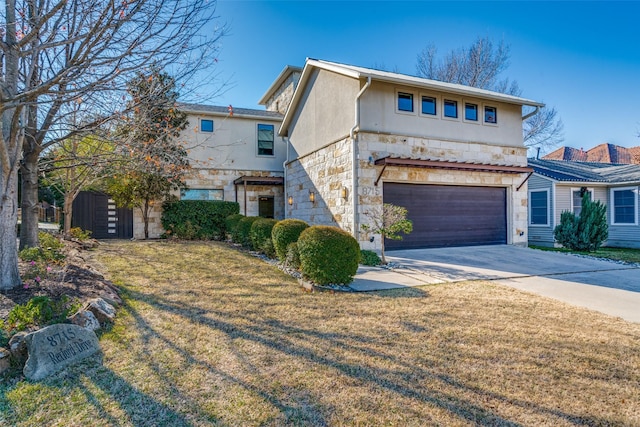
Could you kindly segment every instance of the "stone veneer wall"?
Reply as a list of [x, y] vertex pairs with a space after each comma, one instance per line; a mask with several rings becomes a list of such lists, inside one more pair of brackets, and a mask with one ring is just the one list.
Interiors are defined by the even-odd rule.
[[[338, 226], [344, 230], [352, 232], [353, 212], [351, 199], [352, 195], [352, 144], [350, 138], [346, 138], [287, 164], [287, 173], [286, 177], [287, 195], [293, 197], [293, 205], [285, 204], [286, 218], [295, 218], [303, 220], [312, 225], [329, 225]], [[309, 191], [315, 192], [315, 203], [309, 200]], [[342, 188], [347, 188], [347, 198], [342, 198]]]
[[293, 95], [301, 76], [301, 72], [293, 72], [270, 98], [266, 101], [265, 106], [268, 111], [274, 111], [284, 115], [292, 99]]
[[[438, 169], [399, 167], [387, 167], [378, 185], [373, 186], [383, 166], [376, 166], [371, 162], [391, 154], [400, 156], [424, 159], [527, 166], [526, 147], [512, 147], [475, 143], [437, 140], [425, 138], [408, 137], [399, 135], [386, 135], [362, 132], [358, 136], [359, 163], [358, 180], [358, 210], [361, 223], [366, 220], [363, 213], [383, 203], [383, 181], [398, 182], [479, 186], [495, 186], [507, 188], [507, 222], [508, 230], [507, 243], [527, 246], [528, 215], [527, 206], [527, 184], [516, 190], [526, 178], [526, 174], [514, 174], [483, 172], [474, 172]], [[380, 250], [379, 237], [375, 239], [374, 243], [370, 243], [367, 236], [361, 235], [359, 241], [364, 249]]]
[[[238, 178], [244, 176], [283, 177], [283, 172], [222, 169], [194, 169], [189, 177], [185, 180], [188, 188], [195, 189], [224, 189], [224, 201], [236, 201], [235, 187], [233, 181]], [[258, 197], [263, 196], [274, 196], [274, 218], [279, 219], [284, 218], [284, 199], [282, 186], [263, 186], [247, 185], [247, 216], [258, 216]], [[153, 206], [149, 221], [149, 238], [158, 238], [164, 231], [161, 222], [162, 204], [158, 202]], [[134, 207], [134, 238], [140, 239], [144, 238], [144, 224], [140, 210]], [[244, 214], [244, 189], [242, 185], [238, 185], [237, 201], [240, 206], [240, 213]]]

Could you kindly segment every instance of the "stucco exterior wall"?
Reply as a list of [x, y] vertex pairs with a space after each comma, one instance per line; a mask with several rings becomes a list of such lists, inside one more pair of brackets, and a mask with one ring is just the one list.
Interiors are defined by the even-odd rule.
[[[378, 185], [373, 185], [382, 170], [382, 166], [374, 166], [373, 161], [390, 153], [412, 157], [424, 157], [436, 160], [455, 160], [526, 166], [526, 148], [485, 144], [478, 144], [411, 137], [400, 135], [381, 135], [370, 133], [360, 133], [358, 147], [359, 158], [358, 183], [357, 191], [359, 223], [367, 220], [364, 213], [382, 204], [383, 200], [383, 182], [397, 182], [473, 186], [494, 186], [507, 188], [507, 243], [526, 246], [527, 242], [527, 230], [528, 214], [527, 207], [528, 197], [526, 184], [517, 190], [526, 178], [526, 174], [513, 174], [490, 172], [476, 172], [436, 169], [397, 167], [387, 166]], [[368, 236], [361, 233], [358, 239], [364, 249], [380, 250], [378, 238], [373, 243], [369, 243]]]
[[[285, 204], [286, 217], [301, 219], [313, 225], [327, 225], [338, 226], [349, 233], [353, 231], [352, 186], [352, 144], [350, 139], [346, 138], [292, 162], [287, 165], [287, 194], [293, 198], [293, 204]], [[314, 192], [315, 202], [309, 201], [309, 192]], [[346, 189], [346, 197], [342, 196], [343, 187]]]
[[[360, 130], [395, 135], [418, 136], [427, 136], [441, 140], [447, 140], [483, 143], [493, 145], [519, 147], [523, 146], [522, 125], [522, 106], [433, 91], [431, 91], [379, 82], [374, 82], [362, 97]], [[413, 93], [414, 112], [397, 111], [397, 92]], [[435, 97], [437, 101], [436, 116], [425, 115], [421, 114], [421, 96]], [[445, 118], [442, 113], [443, 99], [458, 101], [458, 119]], [[478, 120], [474, 122], [464, 120], [464, 105], [467, 102], [478, 105]], [[484, 123], [484, 105], [497, 108], [497, 124]]]
[[354, 123], [354, 100], [360, 88], [360, 81], [324, 70], [315, 70], [311, 76], [289, 127], [290, 131], [289, 136], [292, 146], [290, 160], [303, 156], [346, 137]]

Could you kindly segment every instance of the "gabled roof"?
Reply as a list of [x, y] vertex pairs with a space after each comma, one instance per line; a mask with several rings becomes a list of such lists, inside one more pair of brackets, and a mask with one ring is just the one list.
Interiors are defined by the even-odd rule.
[[535, 159], [528, 159], [528, 165], [533, 168], [534, 172], [540, 175], [562, 182], [583, 182], [613, 184], [640, 183], [640, 165], [628, 164], [612, 164], [592, 162], [578, 162], [557, 160]]
[[301, 98], [307, 82], [311, 75], [313, 69], [322, 69], [357, 79], [366, 79], [370, 77], [373, 81], [378, 81], [446, 92], [465, 96], [469, 96], [511, 104], [538, 107], [544, 107], [543, 103], [519, 97], [458, 84], [449, 83], [402, 74], [384, 71], [321, 60], [307, 58], [299, 83], [285, 116], [280, 130], [281, 134], [285, 133], [291, 121], [297, 105]]
[[302, 68], [296, 66], [288, 65], [284, 67], [284, 68], [273, 83], [258, 102], [259, 105], [265, 105], [267, 101], [286, 80], [290, 75], [296, 72], [302, 72]]
[[543, 157], [542, 159], [549, 160], [582, 161], [580, 162], [595, 162], [611, 164], [640, 164], [640, 147], [628, 148], [608, 143], [604, 143], [585, 151], [582, 149], [577, 149], [570, 147], [562, 147]]
[[178, 103], [179, 107], [185, 112], [195, 114], [222, 116], [228, 116], [233, 112], [232, 117], [248, 118], [271, 119], [280, 121], [283, 117], [280, 113], [270, 111], [253, 109], [230, 107], [232, 106], [216, 106], [200, 104], [184, 103]]

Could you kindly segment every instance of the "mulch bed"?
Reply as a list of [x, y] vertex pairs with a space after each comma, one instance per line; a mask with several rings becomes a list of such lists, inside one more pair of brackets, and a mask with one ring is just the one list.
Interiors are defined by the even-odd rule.
[[[65, 251], [66, 257], [63, 265], [52, 265], [52, 271], [37, 284], [32, 280], [26, 281], [27, 286], [20, 286], [10, 290], [0, 292], [0, 319], [6, 319], [11, 309], [18, 304], [24, 304], [32, 298], [38, 296], [47, 296], [53, 299], [57, 299], [65, 295], [72, 299], [76, 299], [83, 302], [105, 294], [117, 294], [118, 290], [113, 284], [104, 278], [90, 263], [91, 252], [85, 243], [74, 241], [65, 241]], [[28, 263], [19, 260], [19, 267], [21, 274], [29, 268]]]

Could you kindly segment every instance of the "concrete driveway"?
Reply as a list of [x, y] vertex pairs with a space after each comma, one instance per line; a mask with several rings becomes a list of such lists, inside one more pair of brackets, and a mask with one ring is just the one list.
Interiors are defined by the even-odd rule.
[[506, 245], [404, 250], [388, 252], [387, 259], [400, 267], [390, 270], [375, 267], [360, 267], [351, 287], [358, 291], [369, 291], [473, 280], [489, 280], [616, 316], [635, 322], [640, 322], [640, 266], [619, 264], [571, 255]]

